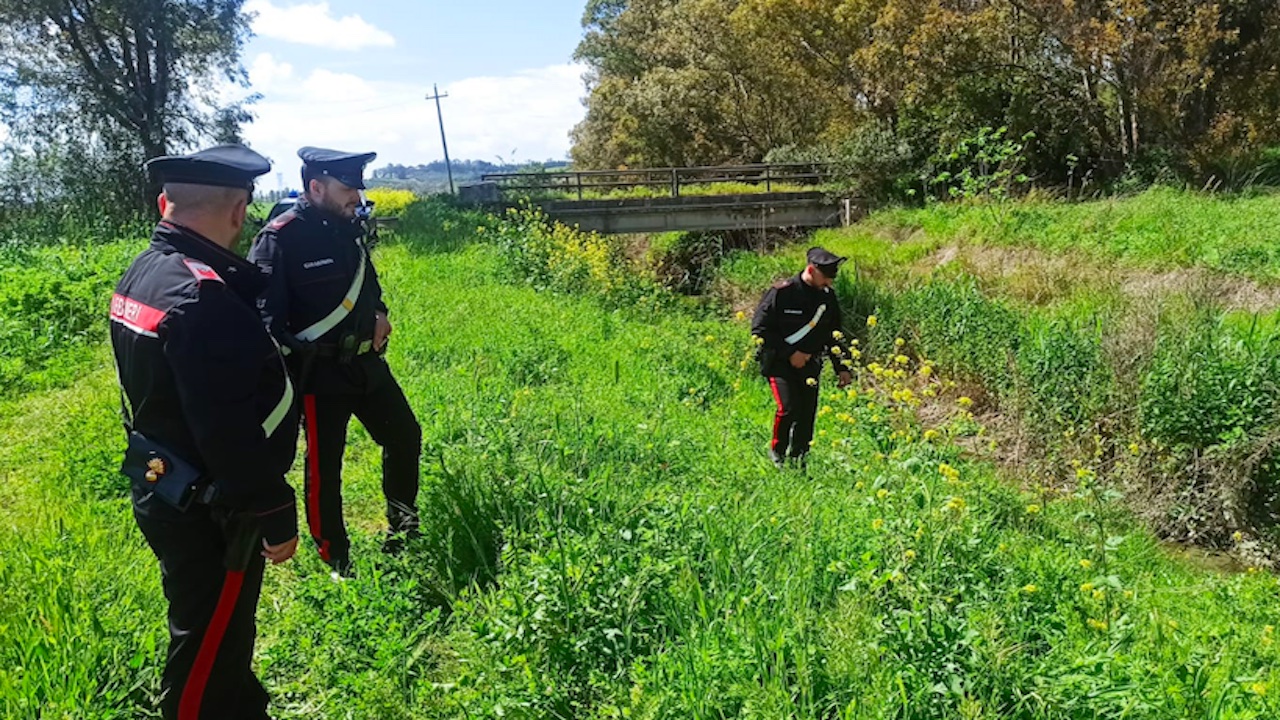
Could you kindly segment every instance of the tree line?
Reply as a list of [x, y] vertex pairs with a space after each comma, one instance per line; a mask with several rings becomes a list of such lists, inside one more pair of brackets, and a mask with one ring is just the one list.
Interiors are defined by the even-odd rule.
[[103, 213], [123, 215], [148, 211], [155, 197], [140, 166], [146, 158], [186, 150], [203, 143], [237, 141], [241, 124], [251, 119], [246, 106], [253, 98], [245, 91], [243, 100], [226, 99], [248, 84], [240, 53], [251, 33], [242, 0], [0, 0], [0, 121], [8, 131], [0, 146], [0, 200], [8, 207], [44, 208], [75, 215]]
[[1126, 178], [1242, 182], [1258, 176], [1280, 139], [1280, 4], [1272, 0], [695, 0], [588, 0], [577, 58], [589, 67], [586, 118], [573, 130], [573, 159], [578, 166], [601, 168], [707, 164], [797, 159], [844, 160], [871, 192], [904, 191], [945, 172], [958, 151], [999, 133], [1006, 143], [1015, 142], [1030, 181], [1046, 184], [1107, 183]]

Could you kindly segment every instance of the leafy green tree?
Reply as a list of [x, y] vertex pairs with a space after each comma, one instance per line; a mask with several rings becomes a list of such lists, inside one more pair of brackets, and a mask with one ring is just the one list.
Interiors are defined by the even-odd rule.
[[243, 102], [225, 101], [230, 89], [248, 84], [241, 60], [242, 47], [249, 35], [248, 18], [242, 11], [243, 0], [0, 0], [0, 22], [7, 30], [0, 38], [0, 119], [10, 128], [9, 151], [17, 155], [57, 157], [70, 147], [78, 156], [88, 152], [103, 172], [100, 189], [105, 199], [136, 210], [151, 205], [138, 167], [144, 159], [210, 141], [236, 140], [240, 124], [250, 119]]

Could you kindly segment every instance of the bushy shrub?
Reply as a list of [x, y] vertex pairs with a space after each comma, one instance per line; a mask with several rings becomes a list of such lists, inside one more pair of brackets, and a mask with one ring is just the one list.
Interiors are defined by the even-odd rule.
[[374, 202], [376, 214], [385, 217], [398, 217], [402, 215], [405, 209], [417, 199], [414, 193], [409, 190], [378, 187], [369, 189], [364, 193], [367, 199]]

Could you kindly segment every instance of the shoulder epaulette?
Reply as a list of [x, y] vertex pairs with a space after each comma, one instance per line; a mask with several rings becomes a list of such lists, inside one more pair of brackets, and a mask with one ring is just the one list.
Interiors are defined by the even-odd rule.
[[214, 281], [225, 284], [225, 282], [215, 270], [207, 264], [197, 261], [189, 259], [184, 259], [184, 263], [197, 281]]
[[793, 277], [776, 282], [773, 286], [772, 285], [773, 289], [782, 289], [790, 286], [794, 281]]
[[297, 213], [291, 210], [285, 212], [273, 219], [266, 227], [270, 230], [276, 231], [284, 227], [290, 222], [298, 217]]

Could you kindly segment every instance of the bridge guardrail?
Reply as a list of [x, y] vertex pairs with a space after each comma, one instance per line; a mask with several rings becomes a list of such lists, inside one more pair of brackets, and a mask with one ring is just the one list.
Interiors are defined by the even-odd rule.
[[480, 176], [482, 181], [496, 183], [501, 190], [563, 192], [583, 199], [584, 192], [642, 187], [668, 187], [670, 197], [680, 197], [681, 186], [727, 183], [763, 184], [766, 192], [771, 192], [775, 183], [810, 186], [819, 185], [833, 176], [831, 165], [823, 163], [786, 163], [782, 164], [754, 164], [730, 166], [705, 166], [674, 168], [648, 168], [536, 173], [491, 173]]

